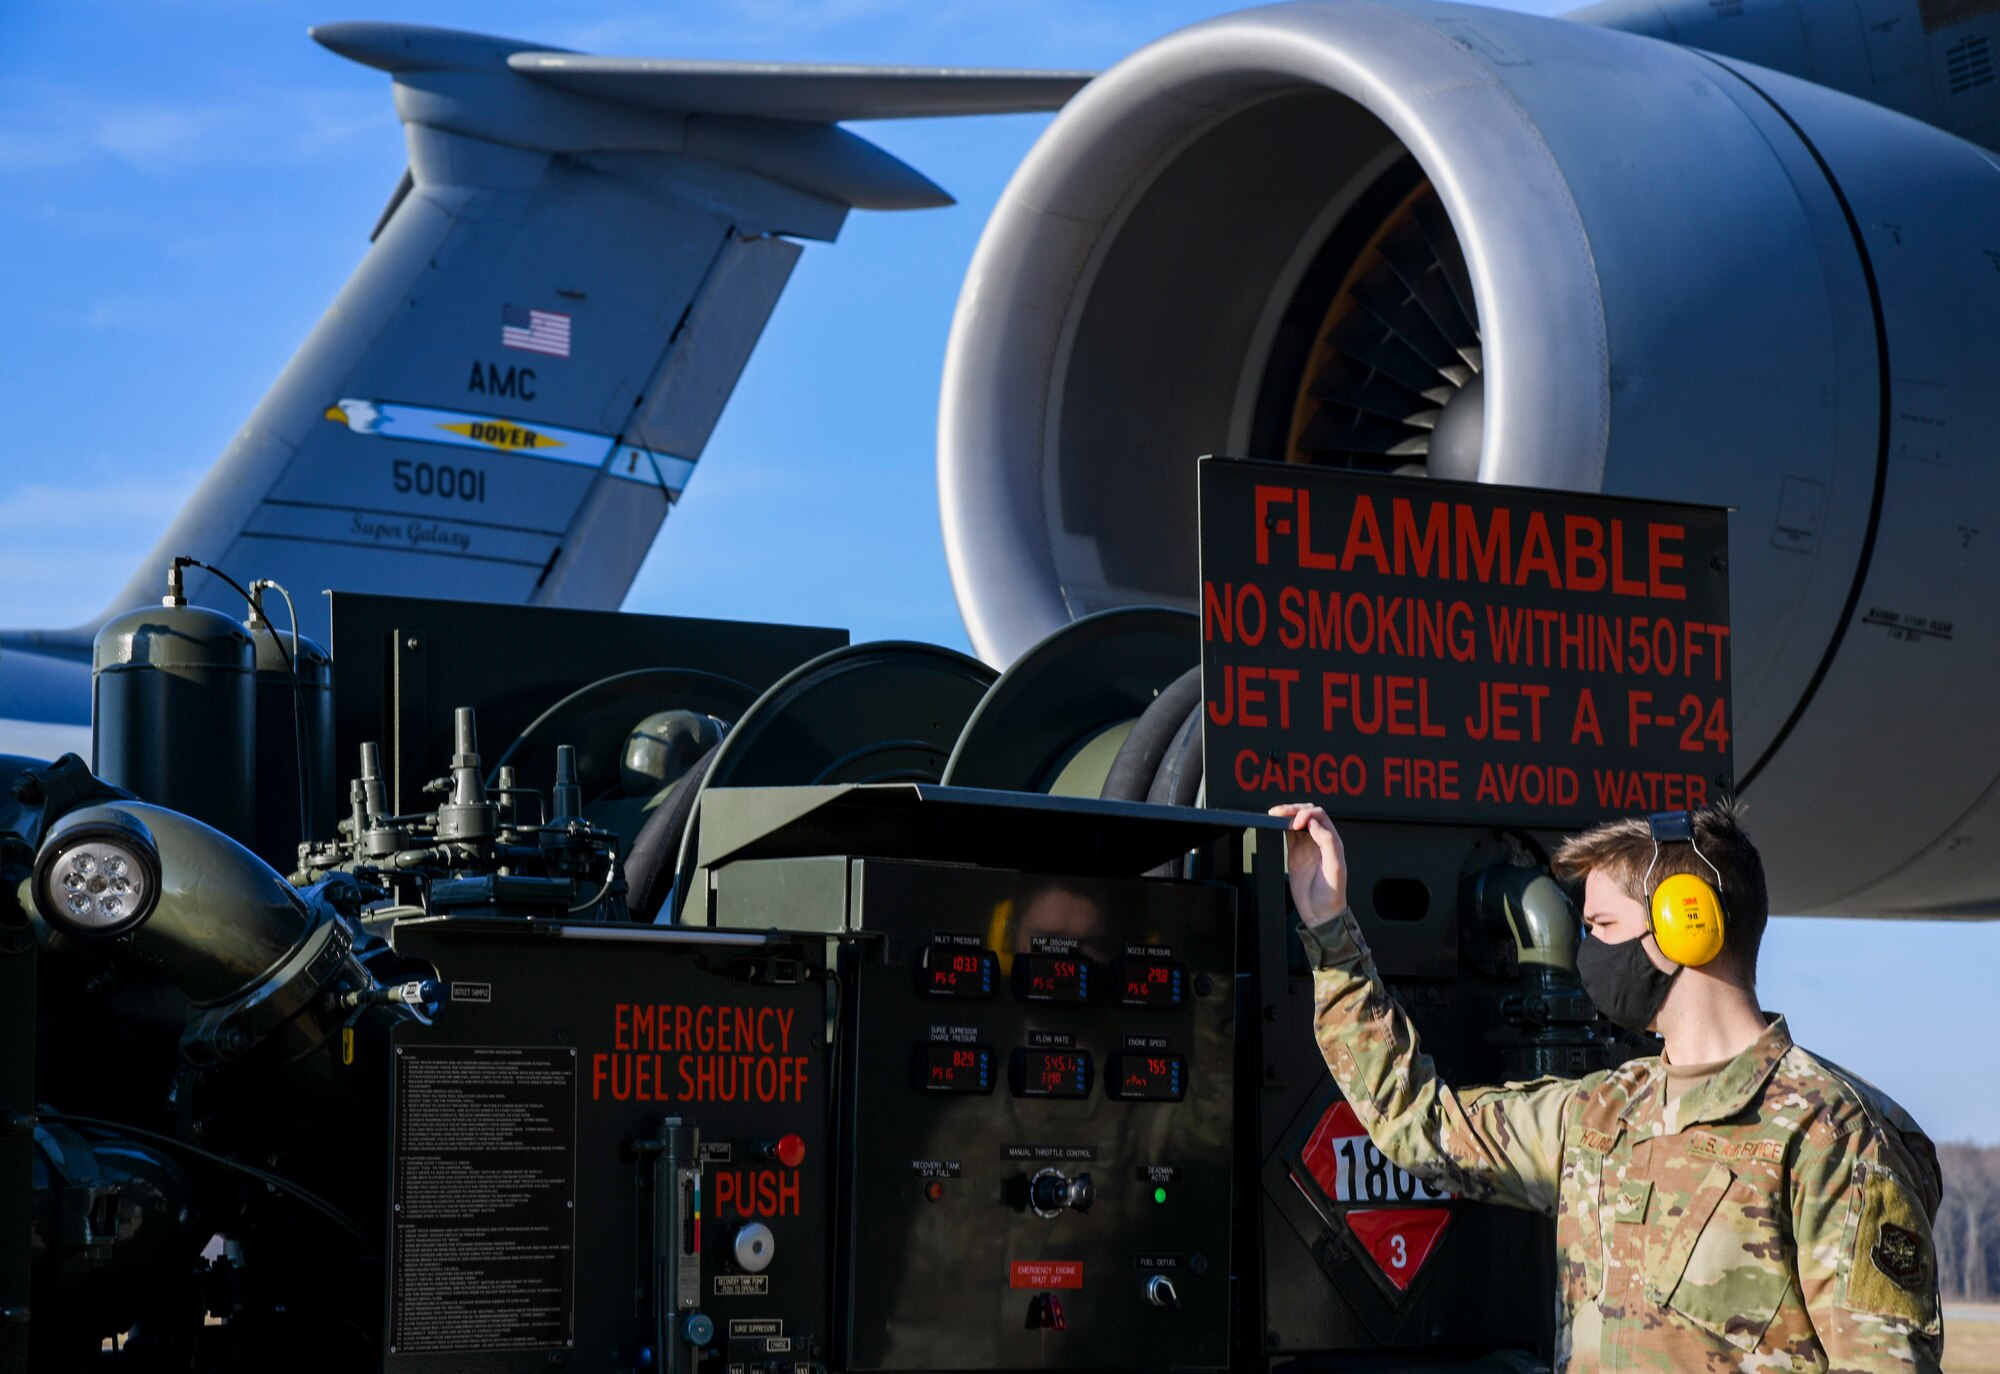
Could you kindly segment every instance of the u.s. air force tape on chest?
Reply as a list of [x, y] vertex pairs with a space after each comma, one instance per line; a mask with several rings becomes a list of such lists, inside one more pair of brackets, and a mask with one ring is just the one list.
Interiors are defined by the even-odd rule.
[[1783, 1161], [1785, 1150], [1784, 1142], [1770, 1139], [1751, 1139], [1729, 1140], [1706, 1133], [1693, 1133], [1688, 1148], [1689, 1156], [1724, 1161], [1736, 1161], [1754, 1159], [1777, 1163]]

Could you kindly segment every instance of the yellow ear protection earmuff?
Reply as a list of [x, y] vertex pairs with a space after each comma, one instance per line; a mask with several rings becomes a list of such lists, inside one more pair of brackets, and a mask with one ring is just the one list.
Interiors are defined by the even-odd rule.
[[[1699, 967], [1713, 961], [1725, 944], [1726, 910], [1720, 894], [1721, 876], [1713, 862], [1699, 850], [1692, 811], [1657, 813], [1647, 818], [1655, 849], [1644, 880], [1654, 936], [1662, 954], [1679, 965]], [[1713, 883], [1693, 873], [1672, 874], [1662, 879], [1657, 887], [1652, 886], [1652, 874], [1658, 863], [1661, 843], [1687, 842], [1715, 878]]]

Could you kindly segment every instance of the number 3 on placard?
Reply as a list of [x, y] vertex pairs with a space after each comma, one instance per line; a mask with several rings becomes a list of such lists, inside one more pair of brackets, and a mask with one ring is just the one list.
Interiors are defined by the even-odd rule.
[[1406, 1243], [1403, 1234], [1393, 1234], [1390, 1239], [1392, 1256], [1391, 1261], [1392, 1266], [1398, 1269], [1406, 1267], [1408, 1262]]

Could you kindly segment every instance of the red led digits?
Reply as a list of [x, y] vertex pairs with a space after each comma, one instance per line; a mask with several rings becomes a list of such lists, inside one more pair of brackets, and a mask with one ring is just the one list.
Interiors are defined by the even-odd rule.
[[919, 993], [934, 997], [970, 1000], [988, 1000], [994, 995], [997, 977], [997, 959], [992, 950], [937, 941], [925, 947], [917, 966], [917, 985]]
[[946, 1044], [926, 1044], [917, 1046], [914, 1057], [915, 1086], [922, 1092], [986, 1094], [994, 1088], [993, 1052], [990, 1047]]
[[1092, 1060], [1088, 1051], [1019, 1049], [1014, 1052], [1010, 1069], [1011, 1090], [1016, 1097], [1081, 1099], [1090, 1095], [1092, 1080]]
[[1122, 1005], [1155, 1008], [1179, 1008], [1184, 1000], [1185, 968], [1176, 960], [1128, 957], [1118, 962], [1115, 973], [1116, 998]]
[[1188, 1076], [1185, 1056], [1177, 1054], [1130, 1052], [1113, 1055], [1110, 1061], [1107, 1089], [1110, 1096], [1123, 1100], [1150, 1101], [1181, 1101], [1186, 1095]]
[[1018, 956], [1015, 962], [1015, 983], [1017, 995], [1023, 1001], [1050, 1003], [1081, 1004], [1090, 1000], [1093, 969], [1090, 959], [1072, 955], [1027, 954]]

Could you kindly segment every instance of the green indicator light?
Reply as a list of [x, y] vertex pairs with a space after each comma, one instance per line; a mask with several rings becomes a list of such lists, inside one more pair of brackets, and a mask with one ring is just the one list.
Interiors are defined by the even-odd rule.
[[1158, 1204], [1164, 1204], [1167, 1198], [1167, 1190], [1163, 1187], [1156, 1187], [1153, 1193], [1153, 1200]]

